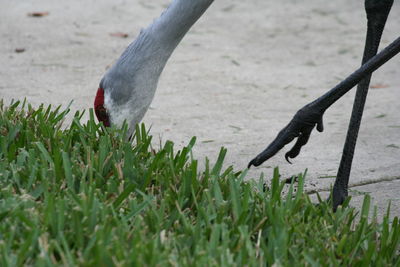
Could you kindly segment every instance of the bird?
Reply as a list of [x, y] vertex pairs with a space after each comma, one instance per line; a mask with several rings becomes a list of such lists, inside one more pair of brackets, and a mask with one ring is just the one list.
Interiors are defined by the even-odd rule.
[[258, 166], [273, 156], [286, 145], [290, 143], [297, 138], [295, 145], [285, 155], [286, 160], [290, 163], [290, 159], [298, 156], [301, 150], [302, 146], [306, 145], [314, 128], [321, 133], [324, 129], [323, 120], [323, 116], [327, 109], [351, 89], [358, 84], [351, 117], [341, 159], [331, 197], [333, 210], [337, 209], [339, 205], [343, 204], [348, 195], [348, 186], [352, 163], [353, 158], [363, 111], [367, 95], [372, 73], [395, 55], [400, 52], [400, 38], [398, 38], [378, 54], [377, 53], [382, 34], [390, 11], [393, 4], [393, 0], [366, 0], [364, 4], [367, 17], [367, 32], [362, 62], [362, 66], [343, 81], [323, 95], [314, 101], [306, 105], [297, 112], [287, 126], [282, 129], [277, 136], [269, 146], [248, 163], [248, 167], [254, 166]]
[[95, 97], [94, 106], [94, 110], [97, 117], [106, 127], [113, 125], [118, 126], [122, 126], [125, 121], [128, 125], [128, 135], [131, 136], [135, 128], [135, 125], [141, 121], [149, 107], [154, 97], [159, 78], [169, 58], [182, 39], [192, 26], [204, 13], [213, 2], [213, 0], [174, 0], [159, 18], [155, 19], [151, 25], [141, 31], [137, 38], [131, 43], [128, 46], [119, 58], [105, 74], [101, 80]]
[[[166, 10], [149, 26], [140, 32], [139, 36], [129, 45], [116, 62], [106, 73], [101, 80], [95, 97], [94, 108], [97, 119], [107, 127], [112, 125], [121, 126], [124, 122], [128, 122], [128, 136], [132, 135], [136, 124], [140, 122], [152, 102], [157, 86], [159, 78], [169, 58], [184, 36], [209, 7], [214, 0], [174, 0]], [[394, 41], [378, 54], [377, 52], [383, 30], [392, 5], [394, 0], [365, 0], [365, 5], [368, 21], [367, 33], [365, 49], [361, 67], [336, 86], [319, 98], [300, 109], [286, 127], [281, 130], [273, 142], [264, 150], [248, 163], [248, 168], [260, 165], [273, 156], [287, 144], [297, 138], [295, 145], [285, 156], [287, 160], [294, 158], [300, 153], [301, 149], [308, 141], [311, 133], [314, 128], [321, 132], [324, 130], [323, 121], [323, 115], [328, 108], [359, 83], [343, 155], [333, 190], [332, 197], [334, 210], [347, 198], [349, 176], [362, 113], [372, 72], [377, 69], [400, 52], [400, 37]]]

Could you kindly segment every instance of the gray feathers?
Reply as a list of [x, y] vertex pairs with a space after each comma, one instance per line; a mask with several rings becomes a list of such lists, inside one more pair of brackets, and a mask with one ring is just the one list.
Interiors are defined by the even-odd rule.
[[127, 47], [118, 60], [107, 72], [101, 81], [101, 85], [105, 92], [106, 101], [106, 108], [110, 115], [112, 124], [120, 124], [123, 116], [128, 122], [135, 123], [140, 121], [149, 107], [154, 95], [160, 75], [173, 51], [190, 28], [200, 17], [214, 0], [175, 0], [171, 4], [150, 26], [140, 32], [139, 37]]

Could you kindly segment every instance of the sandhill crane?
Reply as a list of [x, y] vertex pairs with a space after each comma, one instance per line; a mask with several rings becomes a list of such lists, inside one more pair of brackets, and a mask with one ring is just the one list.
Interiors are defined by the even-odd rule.
[[[168, 59], [176, 47], [190, 28], [202, 15], [213, 2], [213, 0], [174, 0], [168, 8], [148, 27], [142, 31], [135, 41], [130, 44], [118, 60], [107, 72], [100, 83], [94, 103], [96, 116], [105, 126], [120, 125], [126, 120], [129, 124], [130, 134], [134, 130], [136, 123], [140, 122], [152, 101], [160, 75]], [[293, 158], [299, 154], [301, 146], [305, 145], [313, 128], [317, 125], [317, 130], [323, 131], [322, 116], [326, 109], [364, 78], [366, 77], [359, 90], [366, 92], [365, 86], [368, 87], [369, 75], [392, 57], [400, 51], [400, 38], [379, 54], [366, 62], [371, 56], [375, 55], [382, 31], [393, 0], [365, 0], [369, 19], [366, 52], [362, 63], [367, 63], [337, 86], [331, 90], [325, 95], [301, 109], [287, 127], [281, 131], [276, 140], [264, 151], [249, 163], [249, 167], [253, 165], [258, 166], [278, 152], [283, 146], [298, 137], [295, 147], [287, 153], [287, 158]], [[338, 202], [334, 194], [334, 203], [341, 203], [343, 198], [347, 195], [347, 179], [338, 177], [335, 184], [336, 193], [340, 196]], [[343, 160], [351, 166], [351, 158]], [[350, 131], [351, 135], [358, 132], [358, 127], [356, 131]], [[357, 122], [362, 118], [355, 118]], [[350, 129], [357, 128], [352, 125]]]

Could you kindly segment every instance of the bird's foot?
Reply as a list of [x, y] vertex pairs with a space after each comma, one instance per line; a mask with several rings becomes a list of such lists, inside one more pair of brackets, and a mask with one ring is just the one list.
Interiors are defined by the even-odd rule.
[[281, 149], [287, 144], [293, 141], [293, 139], [298, 138], [295, 144], [290, 151], [285, 154], [285, 157], [288, 162], [291, 163], [289, 159], [294, 158], [300, 153], [301, 147], [305, 145], [308, 141], [311, 133], [315, 126], [319, 132], [322, 132], [324, 128], [323, 125], [323, 115], [325, 111], [320, 109], [312, 103], [305, 106], [298, 111], [293, 118], [286, 127], [281, 130], [278, 135], [272, 143], [262, 152], [249, 163], [248, 167], [254, 166], [258, 166], [273, 156]]

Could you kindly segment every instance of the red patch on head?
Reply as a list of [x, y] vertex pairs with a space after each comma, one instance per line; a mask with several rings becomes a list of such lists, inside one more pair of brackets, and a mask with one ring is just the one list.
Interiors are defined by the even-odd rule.
[[104, 106], [104, 90], [101, 88], [99, 88], [96, 95], [94, 103], [94, 108], [96, 116], [97, 117], [99, 121], [103, 122], [103, 124], [107, 127], [111, 126], [110, 125], [110, 121], [109, 116], [105, 107]]

